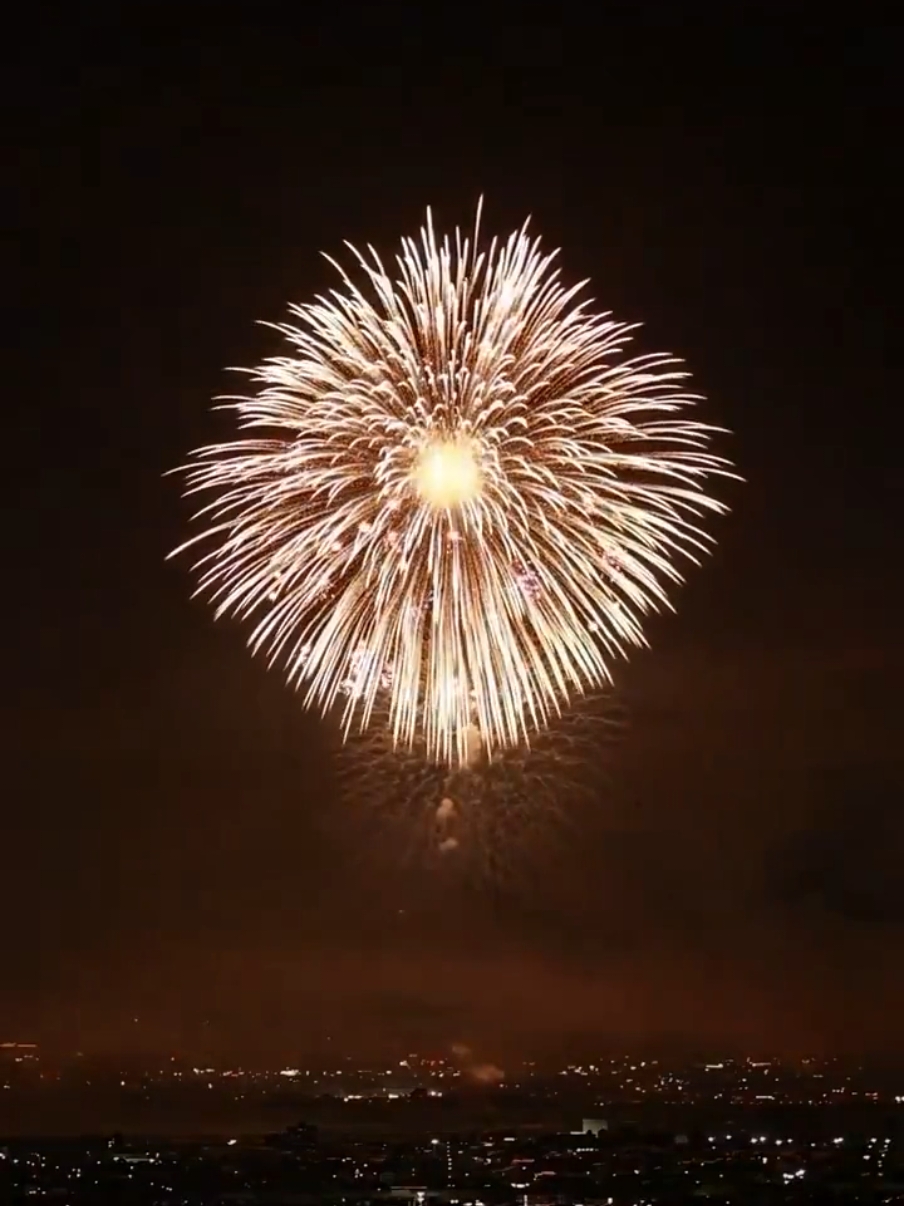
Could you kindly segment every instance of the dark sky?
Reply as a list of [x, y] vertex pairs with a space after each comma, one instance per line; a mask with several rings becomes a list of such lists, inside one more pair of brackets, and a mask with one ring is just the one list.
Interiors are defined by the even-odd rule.
[[[900, 109], [893, 30], [851, 17], [845, 27], [770, 24], [758, 6], [731, 5], [737, 24], [721, 27], [647, 5], [585, 25], [558, 5], [547, 20], [505, 23], [374, 5], [369, 19], [340, 4], [242, 24], [211, 16], [187, 23], [37, 24], [5, 52], [12, 136], [4, 192], [13, 203], [7, 301], [4, 767], [0, 861], [0, 1035], [102, 1049], [163, 1044], [262, 1054], [325, 1046], [472, 1043], [493, 1059], [556, 1046], [567, 1034], [796, 1050], [900, 1046], [904, 998], [900, 394], [895, 331]], [[589, 751], [597, 797], [572, 817], [579, 836], [546, 853], [539, 837], [514, 887], [484, 884], [401, 855], [404, 835], [388, 826], [370, 855], [354, 805], [338, 803], [335, 757], [323, 726], [191, 594], [187, 566], [163, 560], [184, 535], [188, 511], [163, 473], [222, 430], [207, 403], [229, 385], [223, 369], [274, 353], [274, 340], [256, 325], [332, 282], [318, 252], [370, 241], [389, 253], [432, 204], [441, 224], [468, 223], [483, 193], [487, 227], [504, 234], [528, 216], [605, 309], [646, 324], [641, 346], [684, 355], [747, 485], [725, 488], [733, 513], [716, 527], [720, 547], [651, 630], [651, 649], [618, 672], [631, 720], [620, 743]]]

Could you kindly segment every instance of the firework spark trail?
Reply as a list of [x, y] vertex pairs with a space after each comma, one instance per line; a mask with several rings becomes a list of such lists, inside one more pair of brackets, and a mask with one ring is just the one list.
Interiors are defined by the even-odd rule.
[[712, 428], [680, 416], [698, 399], [682, 389], [687, 374], [670, 355], [624, 356], [633, 328], [595, 314], [561, 283], [553, 258], [525, 228], [480, 250], [480, 209], [473, 238], [437, 239], [429, 212], [419, 242], [405, 239], [392, 276], [371, 247], [366, 255], [351, 249], [364, 280], [360, 288], [338, 264], [343, 288], [292, 310], [295, 323], [276, 326], [292, 347], [250, 374], [261, 392], [227, 400], [248, 437], [198, 450], [187, 470], [188, 492], [214, 496], [200, 513], [207, 528], [177, 552], [209, 539], [213, 546], [198, 560], [199, 591], [212, 597], [218, 614], [254, 619], [250, 645], [286, 665], [290, 681], [305, 688], [305, 702], [326, 711], [342, 698], [344, 731], [367, 727], [378, 699], [387, 696], [393, 739], [407, 748], [423, 740], [432, 759], [453, 764], [467, 759], [468, 727], [476, 725], [489, 752], [526, 741], [571, 699], [610, 682], [610, 661], [643, 642], [642, 617], [668, 602], [666, 587], [681, 580], [676, 557], [696, 558], [709, 544], [697, 521], [724, 508], [703, 490], [706, 477], [729, 471], [725, 461], [707, 452]]

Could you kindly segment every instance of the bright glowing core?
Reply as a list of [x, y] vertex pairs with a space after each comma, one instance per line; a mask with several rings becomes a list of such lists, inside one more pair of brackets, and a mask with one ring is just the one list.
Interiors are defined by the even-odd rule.
[[414, 472], [414, 484], [421, 498], [430, 505], [439, 509], [457, 507], [478, 497], [481, 487], [481, 477], [473, 446], [469, 440], [432, 443], [425, 446], [418, 457]]

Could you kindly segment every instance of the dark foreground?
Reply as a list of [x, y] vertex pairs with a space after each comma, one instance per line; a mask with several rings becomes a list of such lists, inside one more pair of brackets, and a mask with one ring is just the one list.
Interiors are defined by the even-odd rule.
[[[137, 1206], [222, 1203], [427, 1202], [576, 1206], [693, 1203], [904, 1203], [904, 1153], [898, 1116], [882, 1110], [736, 1111], [719, 1121], [714, 1110], [644, 1111], [612, 1108], [604, 1119], [577, 1119], [570, 1129], [551, 1128], [540, 1119], [511, 1118], [506, 1125], [489, 1128], [425, 1104], [353, 1118], [346, 1114], [343, 1128], [298, 1124], [266, 1134], [225, 1134], [190, 1137], [108, 1134], [45, 1138], [21, 1136], [0, 1141], [0, 1203], [133, 1203]], [[581, 1129], [603, 1123], [597, 1135]]]

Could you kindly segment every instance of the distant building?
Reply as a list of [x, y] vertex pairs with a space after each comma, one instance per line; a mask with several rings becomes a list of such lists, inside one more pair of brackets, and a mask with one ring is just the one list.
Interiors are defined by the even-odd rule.
[[[394, 1185], [385, 1192], [386, 1197], [393, 1202], [407, 1202], [412, 1203], [416, 1206], [425, 1206], [430, 1203], [449, 1203], [453, 1191], [449, 1189], [439, 1189], [418, 1185]], [[461, 1191], [456, 1191], [455, 1195], [456, 1199], [461, 1197]]]
[[0, 1062], [14, 1062], [18, 1063], [38, 1060], [38, 1048], [36, 1043], [5, 1041], [0, 1043]]
[[598, 1136], [602, 1132], [608, 1132], [609, 1128], [608, 1120], [595, 1118], [585, 1118], [582, 1122], [581, 1132], [585, 1134], [589, 1133]]
[[265, 1137], [265, 1145], [286, 1150], [305, 1150], [310, 1151], [317, 1147], [319, 1133], [316, 1125], [301, 1122], [296, 1125], [287, 1127], [284, 1131], [276, 1134], [270, 1134]]

